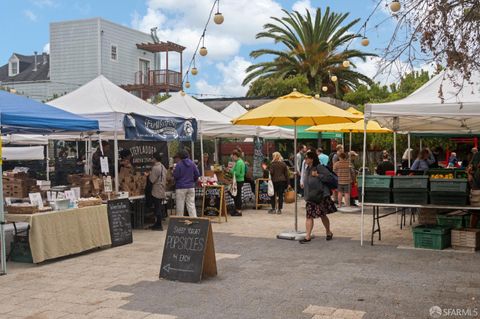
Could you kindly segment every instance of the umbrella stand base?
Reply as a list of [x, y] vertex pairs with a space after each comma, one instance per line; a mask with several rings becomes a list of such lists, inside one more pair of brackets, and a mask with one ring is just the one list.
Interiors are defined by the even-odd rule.
[[277, 235], [277, 239], [282, 239], [299, 241], [300, 240], [305, 239], [306, 235], [306, 232], [302, 231], [296, 231], [293, 230], [289, 231], [284, 231]]

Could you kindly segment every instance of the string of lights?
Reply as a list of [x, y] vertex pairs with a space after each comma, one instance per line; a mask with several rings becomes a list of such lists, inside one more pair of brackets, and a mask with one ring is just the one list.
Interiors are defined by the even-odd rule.
[[[209, 53], [205, 45], [205, 36], [207, 29], [212, 17], [215, 7], [217, 7], [217, 12], [214, 14], [213, 21], [218, 25], [222, 24], [224, 20], [222, 13], [220, 13], [220, 0], [215, 0], [209, 13], [208, 18], [205, 25], [203, 29], [202, 35], [201, 35], [188, 66], [187, 70], [184, 75], [182, 79], [182, 87], [190, 88], [189, 75], [190, 73], [194, 76], [198, 74], [198, 70], [196, 66], [196, 62], [197, 52], [201, 56], [205, 56]], [[185, 94], [182, 89], [181, 94], [183, 95]]]

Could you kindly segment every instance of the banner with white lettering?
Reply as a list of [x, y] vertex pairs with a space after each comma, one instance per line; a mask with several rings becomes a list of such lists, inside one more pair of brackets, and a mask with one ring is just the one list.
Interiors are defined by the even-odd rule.
[[187, 142], [196, 140], [197, 130], [197, 121], [194, 119], [186, 119], [175, 117], [147, 117], [139, 114], [131, 113], [124, 116], [124, 121], [125, 139], [130, 140], [159, 141], [171, 141], [175, 140]]

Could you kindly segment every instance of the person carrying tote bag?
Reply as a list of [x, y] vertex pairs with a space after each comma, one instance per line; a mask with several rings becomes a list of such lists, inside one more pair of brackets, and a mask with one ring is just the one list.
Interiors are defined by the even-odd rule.
[[326, 231], [326, 240], [333, 240], [333, 234], [330, 229], [330, 222], [327, 214], [336, 212], [336, 208], [331, 197], [331, 189], [335, 183], [335, 177], [327, 168], [320, 164], [318, 157], [315, 152], [310, 151], [305, 155], [306, 168], [306, 172], [304, 176], [304, 185], [306, 205], [306, 234], [305, 239], [300, 240], [301, 245], [311, 241], [311, 235], [314, 224], [314, 219], [321, 218], [321, 219]]
[[[272, 209], [268, 213], [275, 214], [273, 213], [281, 214], [283, 207], [285, 189], [286, 189], [288, 184], [289, 178], [289, 174], [287, 165], [285, 164], [281, 155], [279, 152], [274, 152], [272, 155], [272, 161], [270, 167], [269, 193], [267, 194], [271, 197], [271, 201]], [[270, 192], [270, 183], [272, 187], [272, 192]], [[278, 206], [276, 205], [278, 199]]]

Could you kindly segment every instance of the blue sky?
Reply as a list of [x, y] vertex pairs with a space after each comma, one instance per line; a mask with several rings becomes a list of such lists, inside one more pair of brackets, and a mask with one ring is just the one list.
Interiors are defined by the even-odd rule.
[[[0, 64], [5, 64], [12, 53], [31, 54], [35, 51], [41, 52], [46, 48], [49, 41], [49, 22], [95, 17], [99, 16], [111, 21], [141, 30], [148, 30], [154, 26], [158, 26], [160, 40], [171, 40], [187, 47], [187, 51], [184, 55], [184, 65], [188, 64], [214, 0], [51, 0], [18, 0], [14, 1], [0, 0], [0, 42]], [[295, 8], [302, 11], [306, 8], [313, 8], [330, 6], [334, 12], [350, 12], [349, 21], [355, 18], [362, 19], [351, 32], [357, 32], [376, 4], [378, 0], [332, 0], [328, 1], [302, 0], [291, 1], [283, 0], [221, 0], [220, 11], [225, 15], [225, 23], [219, 26], [212, 23], [206, 31], [206, 45], [210, 54], [197, 60], [200, 75], [189, 78], [193, 86], [187, 91], [197, 94], [201, 93], [210, 96], [234, 96], [243, 95], [247, 89], [239, 85], [244, 76], [244, 70], [252, 61], [249, 56], [250, 51], [257, 48], [273, 46], [273, 44], [255, 40], [254, 35], [262, 29], [262, 25], [268, 22], [270, 16], [279, 16], [282, 8], [289, 10]], [[384, 5], [372, 17], [367, 26], [367, 35], [370, 40], [370, 46], [362, 49], [379, 54], [388, 42], [393, 31], [393, 19], [389, 19], [375, 29], [375, 24], [388, 18], [390, 14]], [[375, 62], [359, 63], [359, 69], [371, 77], [376, 71]], [[360, 43], [353, 43], [353, 48]]]

